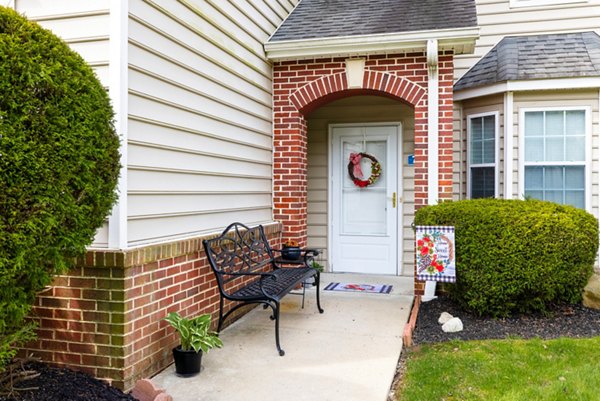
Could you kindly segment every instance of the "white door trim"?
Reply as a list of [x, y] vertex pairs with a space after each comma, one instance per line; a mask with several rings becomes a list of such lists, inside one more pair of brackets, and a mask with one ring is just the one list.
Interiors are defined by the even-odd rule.
[[327, 192], [327, 238], [328, 262], [331, 268], [332, 254], [332, 249], [333, 228], [331, 223], [333, 214], [333, 195], [332, 191], [333, 175], [333, 166], [331, 162], [333, 155], [333, 129], [339, 127], [360, 127], [383, 126], [395, 126], [397, 131], [397, 174], [397, 212], [396, 216], [397, 220], [396, 275], [402, 275], [403, 259], [403, 242], [404, 238], [403, 231], [403, 172], [405, 166], [403, 152], [403, 124], [399, 121], [392, 122], [350, 123], [328, 124], [328, 169]]

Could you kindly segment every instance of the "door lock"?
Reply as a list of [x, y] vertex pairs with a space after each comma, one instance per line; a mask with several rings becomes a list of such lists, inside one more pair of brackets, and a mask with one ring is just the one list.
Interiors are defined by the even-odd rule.
[[392, 201], [393, 208], [396, 208], [397, 200], [397, 196], [396, 192], [393, 192]]

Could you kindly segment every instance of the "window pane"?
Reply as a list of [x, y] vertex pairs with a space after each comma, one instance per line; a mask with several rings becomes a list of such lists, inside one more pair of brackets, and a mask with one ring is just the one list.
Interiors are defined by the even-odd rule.
[[543, 112], [525, 112], [525, 136], [543, 136]]
[[545, 200], [553, 202], [562, 204], [563, 202], [563, 191], [545, 191]]
[[546, 190], [562, 190], [564, 185], [563, 176], [563, 167], [546, 167], [544, 175], [545, 184], [544, 186]]
[[584, 208], [585, 206], [585, 192], [583, 191], [566, 191], [565, 196], [565, 204], [569, 204], [579, 208]]
[[567, 144], [565, 157], [565, 161], [585, 161], [585, 136], [579, 137], [567, 137]]
[[472, 142], [471, 147], [471, 164], [481, 164], [483, 161], [483, 148], [482, 150], [483, 143], [481, 142]]
[[564, 136], [564, 111], [547, 111], [546, 114], [546, 136]]
[[486, 163], [495, 163], [495, 140], [485, 140], [483, 143], [483, 162]]
[[543, 189], [543, 167], [525, 167], [525, 191], [532, 190], [536, 190]]
[[493, 197], [495, 196], [495, 167], [478, 167], [476, 168], [471, 168], [471, 198], [476, 199], [476, 198]]
[[585, 111], [581, 110], [574, 111], [566, 111], [566, 135], [570, 136], [573, 135], [585, 135]]
[[564, 161], [564, 139], [561, 135], [561, 137], [550, 137], [546, 138], [546, 151], [545, 156], [546, 156], [544, 161]]
[[544, 161], [544, 143], [543, 139], [539, 138], [525, 138], [525, 161], [533, 162], [540, 161]]
[[490, 115], [483, 118], [484, 133], [483, 138], [484, 139], [490, 139], [494, 140], [495, 138], [495, 117], [494, 115]]
[[538, 199], [573, 205], [581, 208], [585, 207], [585, 166], [527, 166], [525, 169], [525, 196]]
[[471, 119], [471, 140], [474, 141], [481, 141], [482, 139], [482, 119], [480, 118], [475, 118]]
[[531, 191], [525, 190], [525, 197], [529, 198], [542, 200], [544, 199], [543, 195], [543, 191]]
[[565, 189], [572, 189], [585, 190], [585, 169], [582, 165], [581, 167], [577, 166], [578, 167], [565, 167]]

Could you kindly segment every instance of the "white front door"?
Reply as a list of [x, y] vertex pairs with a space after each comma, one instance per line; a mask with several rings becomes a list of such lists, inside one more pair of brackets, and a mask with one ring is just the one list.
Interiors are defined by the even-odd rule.
[[[331, 138], [330, 233], [331, 270], [335, 272], [345, 272], [398, 275], [398, 164], [400, 125], [347, 125], [331, 126]], [[349, 170], [350, 155], [360, 153], [373, 156], [381, 166], [381, 174], [373, 184], [363, 187], [358, 186], [351, 178]], [[362, 157], [360, 163], [364, 181], [368, 179], [372, 171], [372, 160], [367, 157]]]

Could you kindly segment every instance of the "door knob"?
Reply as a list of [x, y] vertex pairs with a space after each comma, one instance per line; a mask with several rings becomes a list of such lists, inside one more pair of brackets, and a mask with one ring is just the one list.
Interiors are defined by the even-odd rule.
[[397, 199], [397, 195], [396, 192], [393, 192], [392, 201], [393, 208], [396, 208]]

